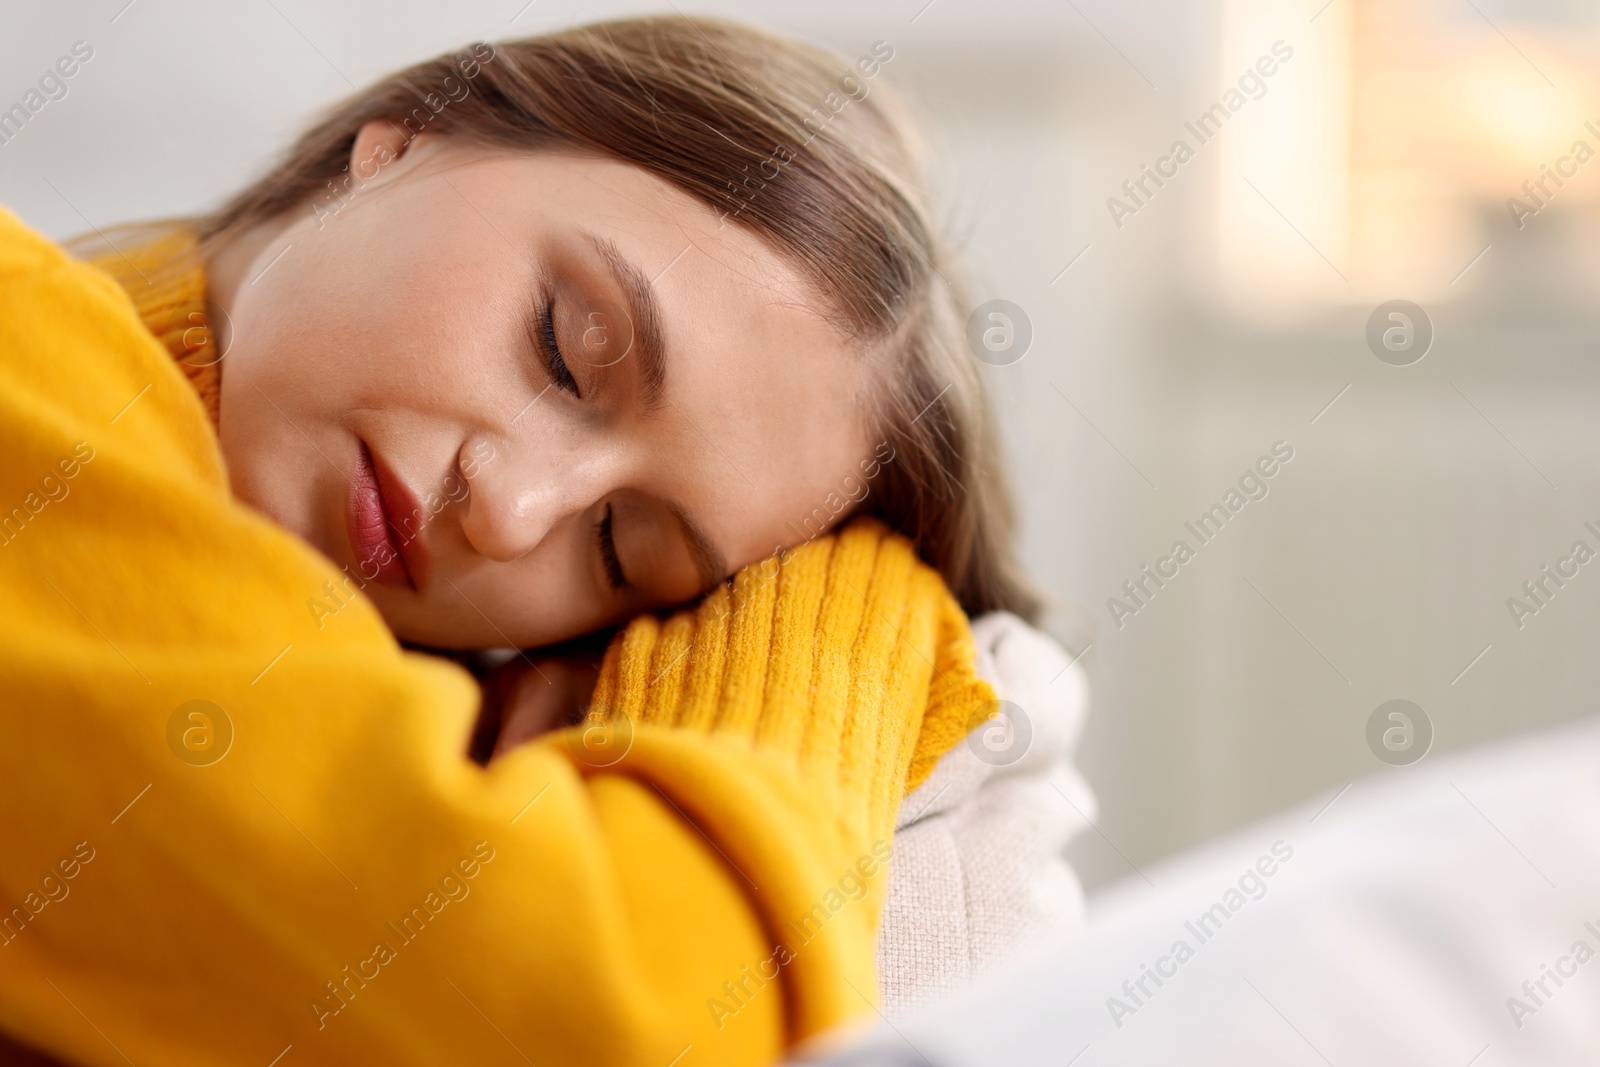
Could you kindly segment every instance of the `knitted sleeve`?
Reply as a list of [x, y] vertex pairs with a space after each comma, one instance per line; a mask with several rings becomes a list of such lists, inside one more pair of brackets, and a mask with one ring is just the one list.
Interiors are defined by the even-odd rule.
[[[824, 1008], [825, 997], [805, 997], [797, 1006], [804, 1031], [865, 1001], [876, 977], [853, 956], [858, 944], [876, 944], [895, 817], [901, 797], [925, 778], [940, 757], [995, 707], [992, 689], [975, 674], [973, 644], [966, 618], [936, 573], [916, 559], [909, 543], [872, 519], [857, 519], [839, 536], [824, 537], [745, 570], [698, 605], [664, 621], [641, 617], [614, 640], [605, 657], [587, 722], [558, 741], [613, 771], [638, 774], [701, 827], [735, 870], [771, 869], [791, 862], [795, 850], [820, 862], [811, 876], [796, 871], [756, 897], [775, 959], [807, 987], [843, 998]], [[760, 795], [781, 789], [808, 818], [799, 823]], [[717, 1015], [738, 1005], [743, 992], [736, 986], [707, 1008]], [[723, 762], [718, 776], [695, 772], [710, 757]], [[735, 779], [743, 786], [720, 796], [710, 791]]]
[[935, 571], [919, 561], [909, 543], [874, 519], [861, 518], [836, 536], [826, 536], [744, 569], [697, 605], [662, 622], [649, 615], [635, 620], [613, 642], [606, 653], [590, 711], [590, 744], [618, 742], [591, 726], [624, 718], [633, 724], [671, 726], [733, 740], [786, 762], [835, 811], [843, 829], [858, 843], [887, 835], [902, 796], [922, 783], [940, 757], [992, 709], [994, 693], [974, 672], [975, 652], [967, 620]]

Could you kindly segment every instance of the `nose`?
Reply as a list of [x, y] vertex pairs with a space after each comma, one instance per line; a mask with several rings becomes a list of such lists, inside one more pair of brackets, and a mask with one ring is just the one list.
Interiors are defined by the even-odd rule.
[[559, 454], [559, 449], [541, 447], [537, 456], [526, 455], [526, 444], [519, 449], [502, 437], [474, 436], [463, 443], [456, 462], [468, 487], [468, 498], [460, 520], [467, 539], [477, 552], [497, 562], [510, 562], [532, 551], [558, 525], [599, 498], [593, 471], [574, 456]]

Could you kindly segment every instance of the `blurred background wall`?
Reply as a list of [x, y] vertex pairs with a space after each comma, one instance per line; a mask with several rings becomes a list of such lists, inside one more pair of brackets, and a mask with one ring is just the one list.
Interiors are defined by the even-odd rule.
[[[1522, 589], [1582, 541], [1600, 547], [1600, 441], [1594, 307], [1600, 291], [1600, 158], [1600, 122], [1600, 7], [1577, 0], [840, 0], [693, 4], [859, 55], [881, 39], [896, 51], [884, 74], [903, 89], [926, 124], [945, 221], [966, 256], [975, 300], [1005, 299], [1024, 309], [1034, 338], [1019, 362], [987, 367], [1019, 492], [1027, 563], [1052, 600], [1047, 626], [1083, 655], [1095, 702], [1080, 761], [1102, 801], [1097, 830], [1074, 846], [1073, 859], [1091, 886], [1126, 876], [1159, 856], [1297, 800], [1329, 797], [1358, 775], [1406, 773], [1378, 761], [1366, 742], [1367, 719], [1381, 702], [1404, 697], [1424, 709], [1441, 750], [1535, 728], [1588, 712], [1599, 679], [1600, 561], [1535, 602]], [[506, 0], [317, 3], [313, 0], [96, 0], [79, 4], [8, 4], [0, 20], [0, 109], [16, 104], [78, 40], [94, 54], [0, 149], [0, 201], [50, 236], [210, 206], [266, 164], [320, 107], [391, 69], [473, 40], [520, 35], [674, 4]], [[1401, 367], [1379, 360], [1366, 337], [1375, 308], [1399, 298], [1420, 305], [1433, 335], [1424, 359]], [[1280, 441], [1294, 454], [1208, 544], [1186, 529]], [[1135, 601], [1123, 590], [1183, 539], [1195, 556]]]

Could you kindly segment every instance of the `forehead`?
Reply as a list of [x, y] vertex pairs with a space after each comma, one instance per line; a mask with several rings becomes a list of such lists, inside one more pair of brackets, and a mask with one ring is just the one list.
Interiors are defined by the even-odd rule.
[[637, 266], [654, 281], [673, 273], [694, 250], [723, 267], [721, 272], [710, 271], [707, 264], [700, 264], [700, 277], [748, 296], [766, 293], [770, 304], [786, 304], [823, 325], [825, 300], [792, 263], [754, 233], [646, 169], [616, 160], [563, 153], [534, 153], [497, 157], [488, 166], [501, 170], [500, 181], [519, 185], [520, 197], [537, 207], [546, 224], [557, 227], [563, 222], [619, 244], [637, 255]]

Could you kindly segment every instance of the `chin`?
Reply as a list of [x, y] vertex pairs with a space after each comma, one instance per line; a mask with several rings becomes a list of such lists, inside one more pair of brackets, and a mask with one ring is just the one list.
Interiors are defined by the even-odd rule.
[[431, 619], [415, 604], [399, 602], [401, 598], [409, 598], [408, 594], [388, 589], [369, 583], [363, 590], [376, 607], [385, 624], [399, 642], [443, 650], [471, 650], [503, 645], [504, 641], [496, 637], [485, 640], [481, 636], [459, 626], [452, 626], [448, 621]]
[[361, 590], [374, 605], [388, 628], [401, 641], [438, 647], [453, 647], [441, 641], [444, 636], [426, 624], [426, 620], [417, 620], [406, 605], [398, 603], [396, 592], [370, 582], [360, 586]]

